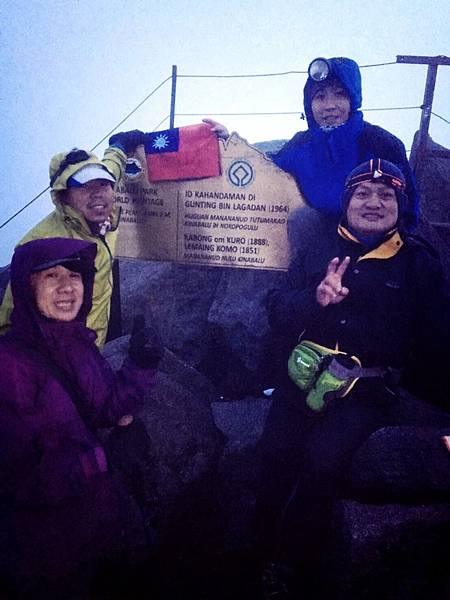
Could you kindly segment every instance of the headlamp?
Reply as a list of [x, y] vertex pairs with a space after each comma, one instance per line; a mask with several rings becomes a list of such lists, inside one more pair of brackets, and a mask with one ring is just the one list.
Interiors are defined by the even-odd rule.
[[324, 58], [320, 57], [313, 60], [310, 64], [308, 68], [308, 74], [311, 79], [317, 82], [325, 80], [331, 73], [331, 69], [329, 61]]

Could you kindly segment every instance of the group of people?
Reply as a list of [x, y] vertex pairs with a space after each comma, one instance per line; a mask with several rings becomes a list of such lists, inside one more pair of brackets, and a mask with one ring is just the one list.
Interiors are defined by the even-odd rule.
[[[394, 135], [363, 120], [360, 70], [355, 62], [346, 57], [312, 61], [304, 90], [304, 105], [309, 130], [297, 133], [272, 159], [278, 166], [293, 175], [309, 208], [293, 214], [288, 225], [293, 257], [283, 285], [268, 295], [267, 310], [271, 327], [282, 340], [280, 371], [262, 439], [263, 466], [255, 513], [255, 547], [261, 560], [262, 598], [322, 598], [321, 559], [332, 507], [354, 453], [375, 429], [400, 422], [397, 409], [402, 387], [425, 401], [446, 404], [450, 387], [444, 359], [449, 356], [450, 322], [439, 258], [427, 242], [411, 234], [418, 221], [419, 199], [403, 145]], [[127, 154], [143, 142], [144, 133], [130, 130], [113, 136], [102, 160], [80, 149], [56, 155], [50, 162], [50, 184], [55, 210], [20, 240], [11, 263], [10, 283], [0, 308], [0, 362], [0, 496], [2, 504], [0, 534], [4, 551], [0, 553], [0, 584], [11, 598], [75, 598], [81, 586], [90, 586], [100, 571], [114, 572], [114, 565], [132, 563], [135, 556], [148, 557], [148, 538], [137, 507], [98, 433], [101, 428], [132, 432], [137, 423], [136, 414], [152, 384], [163, 349], [158, 333], [137, 319], [130, 341], [129, 355], [120, 371], [114, 374], [100, 353], [106, 339], [112, 290], [112, 263], [119, 216], [114, 204], [114, 186], [123, 173]], [[426, 370], [420, 363], [425, 348], [437, 357]], [[229, 135], [224, 125], [206, 119], [219, 138]], [[315, 227], [322, 227], [325, 235], [314, 235]]]
[[[146, 326], [138, 316], [130, 339], [128, 356], [120, 370], [114, 374], [100, 350], [105, 342], [112, 288], [111, 272], [118, 217], [114, 203], [114, 186], [124, 170], [127, 152], [139, 144], [143, 134], [135, 131], [114, 135], [102, 161], [92, 154], [78, 149], [56, 155], [50, 162], [50, 182], [55, 210], [27, 234], [16, 248], [11, 262], [10, 281], [1, 309], [3, 334], [0, 338], [0, 501], [0, 597], [5, 598], [87, 598], [96, 591], [92, 598], [101, 598], [124, 578], [147, 566], [149, 532], [127, 481], [127, 473], [120, 472], [120, 459], [114, 462], [115, 440], [143, 435], [143, 427], [136, 418], [146, 394], [154, 384], [155, 372], [163, 353], [163, 347], [156, 330]], [[102, 430], [111, 432], [105, 442], [98, 434]]]

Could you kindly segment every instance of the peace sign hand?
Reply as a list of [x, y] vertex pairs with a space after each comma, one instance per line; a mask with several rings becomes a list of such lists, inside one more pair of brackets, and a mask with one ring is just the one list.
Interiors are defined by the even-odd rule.
[[323, 308], [331, 304], [338, 304], [347, 296], [349, 292], [348, 288], [342, 286], [342, 278], [350, 262], [350, 257], [346, 256], [341, 263], [339, 257], [333, 258], [328, 265], [326, 274], [323, 280], [321, 281], [316, 290], [316, 300]]

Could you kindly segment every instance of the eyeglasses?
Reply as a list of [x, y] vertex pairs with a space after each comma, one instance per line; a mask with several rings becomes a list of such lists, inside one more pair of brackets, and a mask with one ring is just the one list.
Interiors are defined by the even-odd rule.
[[51, 188], [56, 180], [68, 166], [82, 162], [87, 160], [92, 156], [84, 150], [76, 149], [69, 152], [56, 171], [50, 179]]
[[331, 69], [329, 61], [324, 58], [320, 57], [313, 60], [310, 64], [308, 68], [308, 74], [310, 78], [317, 82], [325, 80], [331, 73]]

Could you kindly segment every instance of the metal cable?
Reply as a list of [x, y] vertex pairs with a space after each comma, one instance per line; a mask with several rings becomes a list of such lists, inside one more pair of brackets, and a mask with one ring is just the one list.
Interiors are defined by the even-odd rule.
[[[174, 115], [178, 117], [209, 116], [251, 116], [274, 115], [301, 115], [301, 119], [305, 119], [303, 111], [275, 111], [273, 112], [267, 111], [265, 112], [224, 112], [204, 113], [206, 112], [198, 113], [177, 113]], [[405, 110], [420, 109], [422, 106], [409, 106], [407, 107], [393, 107], [371, 108], [362, 109], [364, 112], [373, 111]], [[165, 121], [169, 117], [166, 117], [161, 123]]]
[[[172, 79], [170, 75], [156, 87], [131, 111], [111, 130], [95, 145], [90, 149], [91, 152], [97, 148], [100, 144], [110, 137], [112, 133], [118, 129], [123, 123], [143, 105], [146, 101], [168, 81]], [[43, 190], [25, 205], [16, 212], [0, 225], [0, 230], [5, 226], [51, 188], [48, 186]], [[168, 118], [167, 116], [160, 124], [155, 127], [155, 129]]]
[[432, 111], [431, 110], [431, 114], [437, 117], [442, 120], [446, 123], [450, 125], [450, 121], [449, 121], [443, 117]]
[[[241, 75], [193, 75], [189, 74], [183, 75], [178, 74], [176, 78], [251, 78], [281, 76], [295, 74], [307, 74], [307, 71], [290, 70], [285, 72]], [[282, 111], [280, 112], [260, 112], [226, 113], [221, 112], [209, 113], [177, 113], [176, 116], [236, 116], [281, 115], [300, 115], [303, 120], [305, 115], [300, 111]], [[97, 142], [90, 150], [92, 152], [107, 139], [125, 122], [155, 93], [166, 83], [173, 78], [170, 76], [164, 80], [155, 88], [132, 110], [112, 129]], [[51, 188], [48, 186], [0, 225], [0, 230], [5, 226]], [[403, 110], [420, 109], [422, 106], [413, 106], [411, 107], [401, 107], [367, 108], [363, 110], [367, 112], [372, 111]], [[360, 68], [368, 68], [400, 64], [395, 61], [387, 62], [363, 65], [359, 65]], [[157, 130], [171, 115], [168, 115], [154, 127], [153, 131]], [[450, 124], [448, 120], [437, 114], [432, 112], [430, 113], [447, 123]]]
[[[188, 74], [177, 74], [177, 78], [251, 78], [266, 77], [281, 76], [295, 74], [306, 74], [309, 72], [306, 70], [292, 70], [288, 71], [271, 73], [249, 74], [234, 74], [228, 75]], [[367, 68], [391, 65], [398, 64], [395, 60], [391, 62], [380, 63], [365, 65], [359, 65], [359, 68]]]
[[168, 81], [172, 79], [172, 76], [169, 76], [163, 81], [151, 92], [131, 111], [127, 115], [110, 131], [89, 151], [95, 150], [98, 146], [108, 138], [133, 114], [157, 91]]

